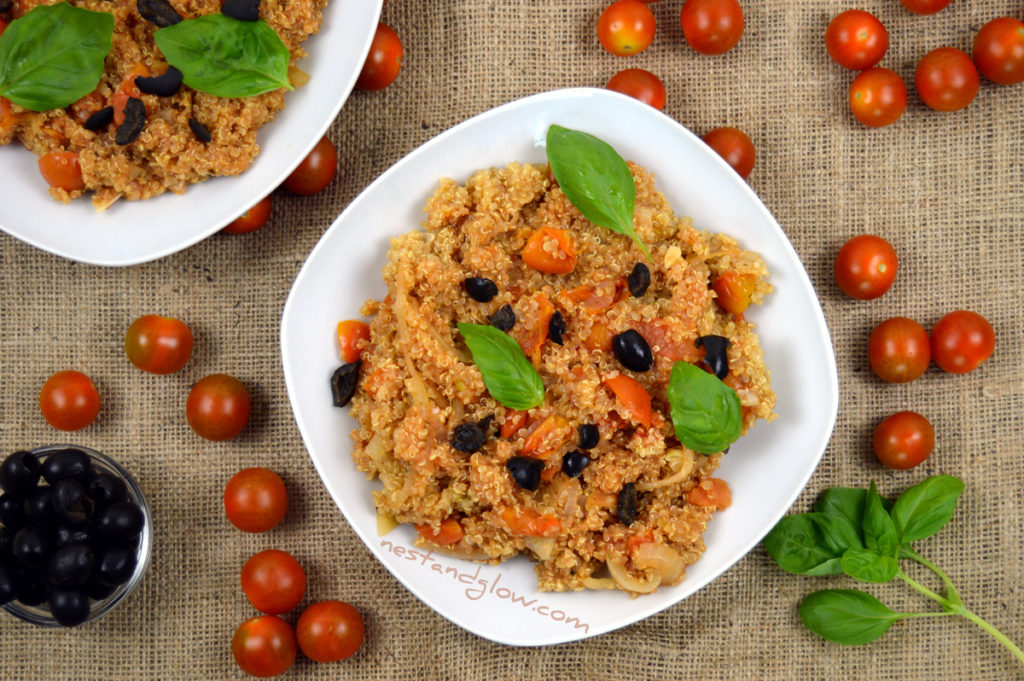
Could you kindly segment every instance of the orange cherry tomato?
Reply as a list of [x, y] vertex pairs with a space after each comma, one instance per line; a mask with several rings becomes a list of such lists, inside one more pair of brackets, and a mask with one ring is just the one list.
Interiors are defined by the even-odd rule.
[[852, 81], [848, 95], [850, 109], [856, 119], [868, 127], [883, 127], [893, 123], [901, 117], [906, 107], [907, 98], [906, 87], [900, 76], [891, 70], [879, 67], [873, 67], [861, 73]]
[[202, 379], [193, 386], [188, 396], [186, 404], [186, 414], [189, 424], [196, 433], [205, 439], [219, 441], [230, 439], [238, 435], [244, 428], [249, 419], [251, 403], [248, 391], [238, 379], [225, 374], [212, 374]]
[[738, 0], [685, 0], [681, 12], [681, 23], [684, 37], [693, 49], [703, 54], [712, 55], [721, 54], [730, 50], [739, 42], [744, 30], [744, 16]]
[[278, 525], [287, 513], [288, 505], [287, 493], [283, 480], [274, 472], [265, 468], [253, 467], [241, 470], [230, 478], [225, 488], [223, 498], [226, 515], [231, 523], [240, 530], [251, 533], [261, 533], [269, 530]]
[[272, 212], [272, 196], [268, 195], [233, 221], [226, 226], [221, 231], [228, 234], [243, 234], [252, 232], [261, 229], [268, 221]]
[[100, 396], [95, 386], [87, 375], [81, 372], [71, 370], [55, 373], [45, 382], [39, 394], [39, 404], [44, 417], [51, 426], [63, 431], [75, 431], [84, 428], [93, 422], [98, 415], [100, 408]]
[[826, 30], [825, 41], [827, 52], [836, 63], [845, 68], [857, 71], [861, 71], [876, 65], [886, 53], [889, 45], [888, 33], [883, 24], [871, 13], [861, 10], [847, 10], [832, 18]]
[[272, 615], [265, 615], [252, 618], [241, 624], [236, 630], [232, 639], [232, 653], [239, 667], [248, 674], [259, 677], [270, 677], [282, 674], [294, 663], [298, 648], [295, 633], [290, 624], [279, 617]]
[[971, 103], [979, 90], [980, 80], [977, 69], [969, 56], [961, 50], [951, 47], [942, 47], [928, 53], [920, 61], [915, 71], [915, 86], [923, 102], [934, 110], [949, 112], [960, 110]]
[[521, 254], [524, 263], [540, 272], [551, 274], [563, 274], [571, 272], [575, 267], [577, 256], [571, 237], [567, 231], [550, 227], [541, 227], [533, 232], [529, 238]]
[[371, 91], [381, 90], [391, 84], [397, 77], [401, 69], [403, 54], [403, 48], [400, 38], [394, 30], [383, 23], [379, 23], [372, 41], [369, 52], [354, 87], [360, 90]]
[[343, 320], [337, 324], [337, 336], [342, 360], [346, 363], [355, 362], [362, 356], [364, 345], [370, 342], [370, 329], [367, 323], [357, 320]]
[[636, 421], [649, 428], [653, 421], [653, 412], [650, 395], [642, 385], [628, 376], [621, 374], [610, 378], [604, 379], [604, 383], [614, 394], [629, 416]]
[[716, 294], [716, 301], [725, 311], [735, 315], [742, 315], [750, 304], [752, 295], [756, 287], [756, 280], [753, 275], [741, 274], [734, 271], [726, 271], [712, 280], [711, 285]]
[[338, 160], [336, 149], [332, 142], [328, 137], [324, 135], [305, 158], [285, 180], [282, 185], [289, 191], [298, 195], [311, 195], [319, 192], [326, 188], [334, 178], [337, 172]]
[[756, 156], [754, 145], [748, 136], [738, 129], [731, 127], [718, 127], [705, 134], [702, 139], [707, 144], [727, 162], [742, 178], [746, 179], [754, 168]]
[[1012, 17], [999, 17], [988, 22], [980, 30], [973, 41], [972, 56], [977, 69], [989, 80], [997, 84], [1010, 85], [1024, 81], [1024, 22]]
[[620, 71], [611, 77], [604, 88], [628, 95], [659, 110], [663, 110], [666, 102], [666, 89], [661, 80], [654, 74], [644, 69], [636, 68], [631, 68]]
[[154, 315], [146, 315], [135, 320], [128, 328], [125, 338], [125, 351], [131, 363], [141, 370], [156, 374], [170, 374], [183, 368], [190, 358], [193, 350], [194, 340], [190, 327], [178, 319]]
[[44, 179], [51, 187], [63, 189], [70, 192], [83, 189], [85, 184], [77, 153], [69, 151], [48, 153], [38, 159], [38, 166], [41, 174]]
[[907, 9], [916, 14], [931, 14], [936, 13], [948, 6], [952, 0], [899, 0]]
[[898, 270], [898, 260], [896, 252], [889, 242], [880, 237], [872, 235], [859, 235], [846, 242], [839, 251], [834, 262], [834, 276], [841, 290], [852, 298], [863, 300], [872, 300], [881, 296], [891, 288]]
[[305, 592], [307, 582], [304, 570], [295, 558], [290, 554], [281, 550], [268, 549], [255, 554], [244, 565], [241, 572], [241, 587], [254, 608], [264, 613], [274, 615], [285, 613], [295, 607], [301, 600]]
[[923, 374], [927, 369], [931, 356], [928, 334], [922, 326], [914, 320], [904, 317], [893, 317], [882, 322], [871, 332], [868, 342], [868, 352], [869, 362], [874, 372], [883, 380], [890, 383], [906, 383], [914, 380]]
[[917, 412], [909, 411], [902, 411], [888, 417], [878, 424], [873, 434], [872, 444], [874, 453], [881, 463], [890, 468], [898, 470], [910, 469], [922, 463], [932, 452], [935, 442], [934, 430], [927, 418]]
[[962, 374], [972, 371], [989, 358], [994, 351], [996, 339], [993, 327], [982, 315], [966, 310], [958, 310], [945, 315], [936, 323], [931, 332], [930, 341], [932, 357], [940, 368], [949, 373]]
[[716, 478], [704, 478], [687, 494], [687, 501], [692, 504], [705, 507], [712, 507], [720, 511], [726, 509], [731, 505], [732, 497], [731, 490], [724, 480]]
[[602, 46], [609, 52], [617, 56], [627, 56], [640, 53], [649, 47], [655, 37], [656, 23], [654, 15], [646, 5], [638, 0], [617, 0], [603, 10], [597, 22], [597, 35]]
[[296, 634], [299, 647], [306, 656], [317, 662], [332, 662], [348, 658], [358, 650], [364, 640], [365, 630], [363, 619], [359, 612], [347, 603], [335, 600], [329, 600], [311, 604], [303, 612], [296, 623]]
[[436, 531], [430, 524], [418, 524], [414, 526], [417, 532], [426, 540], [435, 544], [445, 546], [457, 543], [464, 537], [464, 532], [462, 527], [456, 518], [450, 517], [443, 520]]

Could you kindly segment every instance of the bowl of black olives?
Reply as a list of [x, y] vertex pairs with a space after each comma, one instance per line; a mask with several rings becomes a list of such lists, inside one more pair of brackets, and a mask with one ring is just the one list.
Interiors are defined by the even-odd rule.
[[54, 445], [10, 454], [0, 464], [0, 603], [5, 611], [40, 626], [73, 626], [94, 620], [111, 610], [137, 587], [149, 563], [153, 527], [143, 494], [129, 473], [112, 459], [94, 450], [80, 446]]

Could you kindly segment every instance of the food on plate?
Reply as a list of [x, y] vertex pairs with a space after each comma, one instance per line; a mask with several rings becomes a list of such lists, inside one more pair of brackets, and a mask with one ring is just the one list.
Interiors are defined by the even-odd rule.
[[96, 419], [100, 410], [100, 398], [98, 390], [86, 374], [72, 370], [58, 372], [49, 377], [42, 387], [39, 396], [40, 408], [45, 419], [52, 426], [60, 430], [75, 431], [86, 427]]
[[288, 505], [287, 493], [283, 480], [274, 472], [266, 468], [254, 467], [244, 469], [232, 476], [225, 487], [224, 496], [225, 512], [230, 522], [239, 529], [246, 532], [257, 533], [265, 532], [278, 525], [287, 513]]
[[203, 0], [186, 4], [176, 0], [118, 0], [102, 3], [84, 0], [50, 6], [43, 0], [25, 0], [11, 5], [9, 26], [0, 41], [0, 145], [18, 140], [40, 157], [40, 168], [54, 198], [64, 203], [92, 191], [94, 206], [103, 210], [119, 199], [144, 199], [169, 191], [183, 193], [188, 185], [215, 176], [240, 174], [252, 164], [259, 150], [256, 134], [285, 105], [285, 91], [301, 80], [295, 62], [305, 55], [301, 43], [319, 28], [325, 0], [264, 0], [260, 3], [225, 3]]
[[653, 41], [656, 30], [656, 22], [653, 13], [647, 5], [639, 0], [617, 0], [606, 7], [598, 18], [596, 30], [599, 41], [604, 49], [616, 56], [628, 56], [639, 53], [648, 48]]
[[200, 436], [209, 440], [220, 441], [230, 439], [236, 436], [243, 430], [249, 419], [251, 404], [250, 395], [244, 384], [232, 376], [224, 374], [212, 374], [198, 381], [191, 389], [186, 402], [186, 417], [190, 426]]
[[644, 69], [636, 68], [629, 68], [621, 71], [612, 76], [605, 86], [607, 89], [619, 92], [635, 98], [659, 110], [663, 110], [666, 102], [666, 89], [661, 80], [654, 74]]
[[125, 351], [132, 364], [144, 371], [157, 374], [168, 374], [182, 369], [191, 356], [194, 340], [191, 330], [185, 323], [177, 319], [155, 315], [144, 315], [134, 321], [128, 328], [125, 338]]
[[950, 112], [959, 110], [969, 105], [977, 94], [980, 84], [978, 72], [971, 58], [964, 51], [951, 47], [940, 47], [926, 54], [919, 62], [915, 70], [915, 85], [919, 95], [926, 105], [938, 111]]
[[889, 45], [888, 33], [883, 24], [871, 13], [856, 9], [845, 11], [837, 15], [830, 21], [825, 34], [826, 49], [830, 56], [837, 64], [851, 70], [861, 71], [876, 65], [886, 53]]
[[929, 338], [925, 329], [914, 320], [904, 317], [892, 317], [880, 323], [872, 330], [868, 340], [868, 357], [871, 368], [882, 380], [891, 383], [905, 383], [915, 380], [927, 370], [931, 357]]
[[[372, 315], [369, 343], [349, 372], [359, 376], [350, 404], [360, 427], [353, 432], [355, 465], [383, 483], [372, 495], [385, 524], [411, 523], [421, 545], [469, 559], [498, 562], [522, 552], [534, 560], [541, 590], [619, 588], [636, 595], [678, 583], [704, 550], [702, 534], [715, 509], [728, 506], [727, 484], [711, 480], [727, 447], [760, 419], [772, 419], [775, 400], [753, 323], [717, 304], [712, 282], [730, 273], [749, 279], [748, 302], [760, 303], [771, 288], [762, 259], [726, 235], [705, 233], [675, 214], [644, 167], [628, 164], [597, 138], [553, 126], [547, 138], [549, 165], [513, 163], [476, 172], [463, 185], [446, 178], [427, 203], [423, 228], [393, 239], [383, 273], [389, 295], [364, 305], [363, 314]], [[596, 169], [626, 210], [624, 223], [617, 207], [586, 199], [597, 182]]]
[[732, 127], [721, 127], [710, 130], [702, 137], [703, 141], [718, 153], [742, 178], [746, 179], [752, 171], [756, 160], [755, 148], [749, 137], [739, 129]]
[[379, 23], [372, 41], [369, 52], [355, 84], [355, 88], [366, 91], [374, 91], [383, 89], [392, 83], [397, 77], [401, 69], [403, 54], [403, 46], [399, 37], [393, 28], [383, 23]]
[[882, 127], [892, 124], [901, 117], [905, 110], [907, 101], [906, 87], [899, 75], [888, 69], [880, 67], [872, 67], [857, 75], [851, 83], [848, 96], [851, 112], [858, 121], [870, 127]]
[[681, 24], [685, 40], [694, 49], [702, 54], [713, 55], [721, 54], [730, 50], [739, 42], [744, 30], [744, 16], [738, 0], [685, 0], [681, 10]]
[[930, 334], [931, 354], [937, 365], [943, 370], [950, 373], [961, 374], [971, 372], [991, 356], [994, 350], [996, 341], [993, 327], [982, 315], [968, 310], [958, 310], [943, 316], [934, 326]]
[[362, 616], [354, 607], [347, 603], [335, 600], [315, 602], [308, 606], [300, 616], [296, 624], [296, 634], [299, 647], [306, 656], [317, 662], [333, 662], [349, 657], [357, 651], [363, 642], [365, 630]]
[[875, 235], [865, 234], [851, 238], [840, 249], [834, 262], [834, 276], [840, 289], [849, 296], [861, 300], [872, 300], [881, 296], [889, 290], [894, 282], [898, 269], [898, 258], [895, 250], [889, 242]]
[[306, 589], [306, 572], [292, 555], [284, 551], [269, 549], [255, 554], [244, 565], [241, 572], [241, 584], [244, 592], [252, 605], [258, 610], [267, 614], [282, 614], [292, 609], [301, 601]]

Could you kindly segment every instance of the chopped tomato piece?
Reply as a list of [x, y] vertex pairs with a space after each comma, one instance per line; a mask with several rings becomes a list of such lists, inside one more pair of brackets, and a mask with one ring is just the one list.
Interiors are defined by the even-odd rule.
[[567, 231], [550, 227], [541, 227], [533, 232], [522, 252], [522, 258], [525, 264], [541, 272], [551, 274], [563, 274], [571, 272], [575, 267], [577, 256], [571, 237]]
[[750, 304], [752, 295], [756, 286], [756, 278], [752, 275], [739, 273], [732, 271], [726, 271], [712, 281], [712, 288], [717, 295], [716, 302], [726, 311], [735, 315], [742, 315]]
[[596, 314], [609, 308], [629, 295], [625, 278], [603, 280], [595, 285], [585, 285], [562, 292], [569, 300], [579, 303], [589, 313]]
[[417, 532], [426, 540], [436, 544], [445, 546], [457, 543], [464, 537], [464, 531], [457, 519], [450, 517], [441, 522], [439, 528], [435, 531], [430, 524], [419, 524], [414, 526]]
[[539, 364], [542, 347], [548, 336], [549, 324], [554, 312], [555, 308], [543, 292], [538, 292], [533, 297], [538, 307], [538, 313], [536, 319], [529, 325], [517, 324], [513, 329], [513, 335], [521, 347], [525, 355], [530, 358], [534, 365]]
[[560, 461], [558, 465], [549, 464], [543, 469], [541, 473], [541, 477], [542, 481], [546, 482], [550, 482], [555, 476], [561, 468]]
[[630, 536], [627, 542], [627, 551], [631, 556], [641, 544], [648, 543], [654, 541], [654, 534], [649, 530], [639, 534]]
[[8, 22], [2, 18], [0, 18], [0, 36], [2, 36], [8, 25]]
[[549, 415], [542, 421], [536, 427], [527, 437], [519, 454], [536, 458], [544, 458], [571, 440], [574, 432], [568, 421], [560, 416]]
[[561, 523], [556, 516], [548, 514], [542, 515], [529, 509], [514, 509], [510, 507], [504, 507], [499, 511], [499, 515], [506, 524], [512, 534], [517, 536], [550, 537], [557, 536], [561, 530]]
[[135, 84], [136, 77], [148, 77], [150, 73], [149, 69], [143, 64], [137, 63], [126, 75], [114, 96], [112, 102], [114, 110], [114, 121], [115, 125], [121, 125], [124, 121], [125, 116], [124, 111], [128, 101], [132, 97], [137, 98], [141, 97], [141, 92]]
[[370, 329], [366, 323], [356, 320], [345, 320], [338, 323], [337, 328], [337, 334], [342, 360], [347, 363], [355, 362], [361, 357], [363, 349], [360, 345], [360, 341], [370, 342]]
[[650, 395], [642, 385], [628, 376], [622, 374], [603, 380], [604, 384], [611, 389], [619, 402], [631, 418], [648, 428], [652, 425], [653, 417], [653, 412]]
[[673, 361], [682, 361], [694, 363], [700, 360], [703, 354], [693, 342], [680, 342], [670, 338], [671, 328], [668, 322], [660, 319], [655, 319], [648, 321], [639, 321], [634, 324], [634, 328], [647, 340], [652, 349], [658, 355]]
[[601, 351], [610, 351], [613, 335], [611, 330], [603, 319], [598, 319], [593, 323], [590, 333], [584, 338], [583, 343], [587, 349]]
[[17, 122], [18, 116], [13, 114], [10, 102], [7, 99], [0, 97], [0, 137], [4, 137]]
[[77, 153], [68, 151], [56, 152], [45, 155], [38, 160], [39, 169], [45, 181], [52, 187], [73, 191], [83, 189], [85, 185]]
[[528, 418], [528, 412], [524, 411], [517, 411], [506, 407], [505, 415], [505, 419], [501, 426], [500, 434], [503, 439], [508, 439], [526, 425]]
[[730, 488], [724, 480], [716, 478], [704, 478], [688, 493], [687, 502], [698, 506], [713, 507], [719, 510], [724, 510], [731, 505], [732, 497]]

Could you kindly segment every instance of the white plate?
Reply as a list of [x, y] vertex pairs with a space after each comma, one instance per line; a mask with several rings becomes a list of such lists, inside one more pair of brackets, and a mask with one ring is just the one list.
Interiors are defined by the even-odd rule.
[[[676, 604], [716, 577], [751, 550], [793, 503], [816, 466], [829, 439], [838, 409], [838, 383], [833, 353], [822, 311], [801, 262], [777, 223], [745, 182], [699, 139], [670, 118], [634, 99], [604, 90], [568, 89], [533, 96], [496, 108], [448, 130], [399, 161], [356, 198], [323, 236], [300, 272], [284, 308], [281, 335], [284, 375], [296, 420], [314, 464], [344, 516], [375, 556], [413, 593], [447, 619], [483, 637], [509, 645], [545, 645], [581, 639], [622, 627]], [[758, 424], [725, 455], [720, 473], [733, 489], [734, 505], [714, 517], [706, 534], [707, 553], [689, 569], [682, 584], [633, 599], [623, 592], [538, 593], [532, 565], [523, 557], [492, 567], [430, 554], [413, 547], [413, 530], [406, 525], [378, 538], [371, 485], [352, 463], [349, 433], [356, 425], [346, 410], [332, 407], [328, 379], [339, 364], [334, 330], [338, 320], [357, 317], [363, 300], [387, 295], [381, 276], [390, 237], [420, 227], [423, 206], [443, 175], [463, 183], [474, 170], [516, 161], [546, 162], [541, 142], [552, 123], [593, 133], [613, 145], [621, 155], [648, 168], [678, 215], [691, 215], [699, 229], [726, 232], [765, 257], [775, 289], [763, 307], [750, 310], [749, 318], [756, 322], [778, 400], [776, 422]]]
[[0, 171], [7, 200], [0, 201], [0, 230], [39, 248], [76, 261], [101, 265], [122, 266], [153, 260], [183, 249], [217, 232], [276, 188], [322, 137], [354, 86], [379, 20], [383, 0], [330, 0], [324, 11], [322, 29], [303, 44], [309, 55], [298, 64], [312, 76], [308, 85], [286, 94], [286, 107], [259, 132], [260, 152], [250, 169], [235, 177], [215, 178], [190, 186], [184, 195], [168, 193], [142, 201], [119, 201], [106, 211], [98, 214], [87, 196], [65, 205], [52, 200], [38, 171], [36, 155], [16, 142], [0, 148]]

